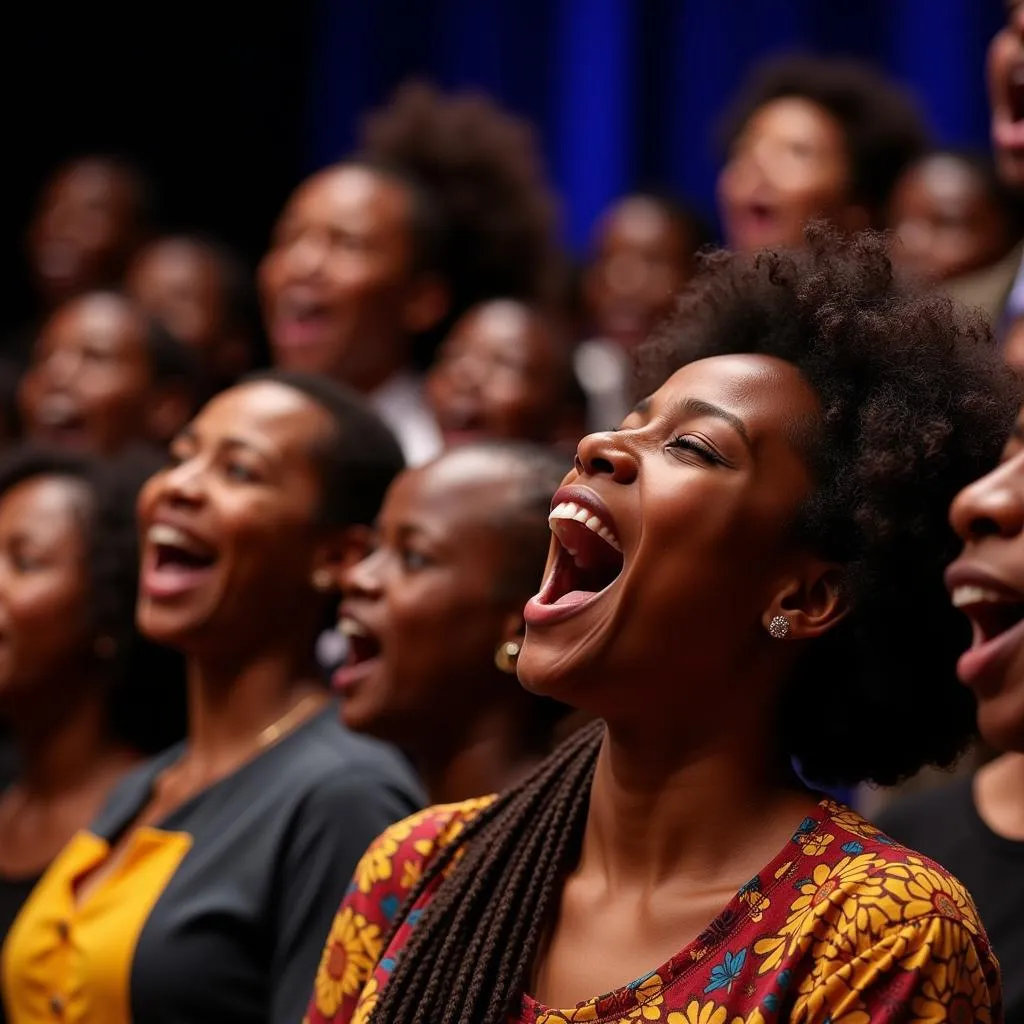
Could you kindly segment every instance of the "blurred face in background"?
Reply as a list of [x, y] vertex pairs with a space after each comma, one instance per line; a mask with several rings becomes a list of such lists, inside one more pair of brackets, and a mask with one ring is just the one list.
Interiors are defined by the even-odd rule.
[[111, 455], [129, 443], [149, 438], [156, 400], [143, 318], [129, 301], [114, 293], [92, 293], [65, 304], [47, 321], [36, 343], [31, 363], [21, 382], [18, 398], [27, 436], [46, 443]]
[[1007, 186], [1017, 189], [1024, 189], [1024, 2], [1020, 0], [1007, 0], [1007, 23], [993, 39], [989, 47], [987, 66], [991, 120], [991, 133], [999, 174]]
[[229, 385], [250, 368], [252, 355], [249, 343], [233, 320], [224, 268], [215, 253], [200, 241], [184, 237], [171, 237], [152, 242], [141, 250], [130, 263], [126, 276], [126, 291], [146, 313], [158, 320], [177, 338], [197, 351], [211, 381], [216, 386]]
[[563, 343], [545, 319], [520, 302], [498, 301], [477, 306], [460, 319], [443, 345], [427, 380], [427, 396], [448, 447], [489, 439], [526, 440], [542, 443], [552, 443], [566, 417], [566, 379], [571, 370], [567, 354], [559, 349]]
[[591, 326], [598, 336], [615, 341], [628, 350], [645, 341], [655, 326], [671, 311], [674, 298], [691, 274], [696, 243], [685, 226], [660, 203], [643, 196], [633, 196], [620, 201], [607, 212], [598, 226], [593, 243], [593, 256], [584, 278], [584, 294]]
[[82, 526], [88, 514], [89, 496], [81, 482], [60, 476], [42, 475], [19, 482], [0, 497], [0, 709], [11, 710], [53, 699], [55, 689], [66, 687], [82, 677], [93, 656], [89, 609], [90, 603], [86, 543]]
[[509, 478], [508, 466], [498, 455], [478, 449], [460, 449], [423, 468], [404, 471], [390, 487], [377, 522], [375, 549], [367, 558], [342, 574], [341, 583], [344, 596], [339, 625], [350, 640], [350, 658], [334, 677], [335, 688], [343, 695], [342, 718], [349, 727], [393, 741], [407, 751], [416, 751], [501, 698], [501, 687], [520, 692], [515, 678], [499, 674], [493, 664], [497, 645], [522, 633], [522, 598], [502, 595], [514, 543], [504, 523], [522, 480]]
[[1004, 215], [976, 171], [964, 161], [945, 154], [926, 159], [910, 168], [898, 182], [890, 205], [889, 226], [897, 235], [893, 251], [893, 261], [915, 276], [934, 281], [944, 281], [994, 263], [1006, 253], [1010, 244]]
[[867, 213], [850, 200], [850, 169], [843, 127], [832, 115], [814, 102], [795, 96], [771, 100], [755, 112], [735, 139], [718, 182], [718, 199], [728, 246], [734, 250], [751, 251], [766, 247], [802, 247], [805, 224], [817, 218], [826, 218], [845, 230], [869, 227]]
[[261, 264], [259, 280], [264, 319], [277, 367], [321, 373], [366, 392], [377, 387], [408, 362], [411, 334], [433, 325], [443, 312], [424, 309], [420, 285], [413, 272], [413, 241], [411, 233], [411, 196], [402, 182], [359, 165], [340, 165], [315, 174], [296, 190], [279, 219], [270, 247]]
[[334, 425], [328, 413], [300, 391], [273, 381], [256, 381], [231, 388], [211, 400], [171, 443], [172, 466], [149, 480], [138, 499], [142, 544], [138, 625], [148, 637], [189, 653], [204, 647], [232, 655], [272, 641], [295, 643], [308, 639], [311, 658], [314, 636], [303, 636], [308, 618], [317, 618], [324, 600], [310, 582], [321, 537], [316, 522], [322, 490], [322, 469], [316, 453]]
[[122, 168], [101, 159], [84, 159], [70, 164], [57, 172], [44, 189], [29, 229], [28, 243], [30, 264], [38, 291], [47, 305], [53, 306], [85, 291], [118, 284], [129, 257], [141, 241], [143, 232], [138, 185]]

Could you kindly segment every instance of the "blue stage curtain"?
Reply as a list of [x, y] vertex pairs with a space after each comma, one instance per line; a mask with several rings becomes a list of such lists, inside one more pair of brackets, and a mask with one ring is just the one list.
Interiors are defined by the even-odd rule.
[[856, 5], [807, 0], [320, 0], [311, 48], [307, 170], [317, 168], [352, 150], [360, 117], [409, 75], [425, 76], [445, 87], [484, 89], [537, 124], [553, 180], [564, 199], [565, 238], [572, 247], [581, 248], [599, 211], [614, 197], [633, 187], [660, 187], [680, 192], [710, 216], [714, 214], [714, 179], [719, 160], [714, 144], [715, 127], [725, 104], [752, 63], [775, 51], [802, 50], [859, 56], [887, 70], [910, 86], [924, 105], [940, 143], [987, 146], [984, 58], [986, 43], [1002, 22], [1003, 0], [862, 0]]

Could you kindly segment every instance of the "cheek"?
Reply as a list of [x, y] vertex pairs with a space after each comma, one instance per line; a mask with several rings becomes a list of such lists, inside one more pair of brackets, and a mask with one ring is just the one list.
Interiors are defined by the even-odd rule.
[[45, 656], [51, 656], [81, 643], [87, 620], [87, 609], [83, 593], [72, 580], [53, 580], [23, 589], [8, 596], [8, 608], [15, 647], [20, 650], [38, 649]]

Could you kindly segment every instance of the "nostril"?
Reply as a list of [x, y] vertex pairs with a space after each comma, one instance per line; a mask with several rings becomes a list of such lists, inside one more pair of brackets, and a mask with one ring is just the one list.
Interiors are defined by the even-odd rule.
[[614, 467], [611, 461], [602, 457], [596, 457], [590, 460], [590, 471], [593, 473], [614, 474]]
[[970, 534], [972, 538], [977, 539], [986, 537], [999, 535], [1001, 532], [999, 525], [995, 520], [989, 517], [977, 517], [970, 522]]

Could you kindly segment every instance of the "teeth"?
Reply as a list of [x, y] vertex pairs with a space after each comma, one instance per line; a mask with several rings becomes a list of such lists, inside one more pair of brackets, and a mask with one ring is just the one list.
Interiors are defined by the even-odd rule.
[[147, 538], [150, 543], [167, 546], [171, 546], [187, 550], [195, 544], [190, 537], [178, 528], [167, 524], [155, 524], [147, 531]]
[[955, 608], [960, 608], [980, 604], [1003, 604], [1012, 603], [1011, 599], [1000, 593], [980, 586], [972, 585], [962, 585], [955, 588], [952, 593], [952, 602]]
[[363, 637], [369, 635], [368, 631], [358, 622], [348, 617], [344, 617], [338, 622], [337, 627], [338, 632], [345, 636], [352, 637]]
[[[549, 523], [555, 520], [573, 520], [581, 523], [599, 536], [615, 550], [621, 553], [622, 549], [617, 539], [609, 528], [590, 510], [573, 502], [561, 502], [549, 513]], [[575, 551], [569, 550], [570, 555], [576, 555]]]

